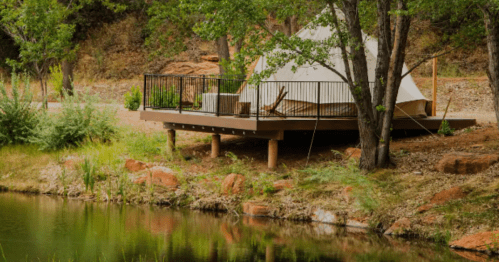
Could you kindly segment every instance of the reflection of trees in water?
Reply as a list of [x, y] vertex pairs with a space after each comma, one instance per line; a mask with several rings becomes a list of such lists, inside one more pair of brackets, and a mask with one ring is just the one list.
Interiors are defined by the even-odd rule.
[[[124, 260], [149, 261], [198, 261], [238, 261], [242, 260], [279, 261], [313, 260], [353, 261], [366, 258], [370, 261], [392, 260], [397, 261], [432, 261], [434, 256], [438, 256], [441, 261], [457, 259], [445, 248], [436, 252], [431, 248], [423, 248], [377, 234], [365, 234], [361, 230], [324, 224], [300, 223], [251, 217], [238, 217], [225, 214], [206, 213], [186, 210], [178, 210], [161, 207], [135, 206], [65, 200], [58, 198], [40, 197], [20, 195], [7, 196], [0, 194], [0, 206], [2, 210], [0, 221], [14, 221], [0, 227], [0, 239], [6, 239], [25, 242], [27, 247], [17, 247], [11, 244], [6, 257], [24, 258], [27, 251], [29, 257], [39, 257], [42, 261], [53, 258], [56, 251], [55, 260], [95, 260], [120, 261]], [[2, 232], [9, 232], [5, 228], [14, 226], [26, 231], [16, 235], [2, 236]], [[10, 243], [1, 243], [4, 247]]]

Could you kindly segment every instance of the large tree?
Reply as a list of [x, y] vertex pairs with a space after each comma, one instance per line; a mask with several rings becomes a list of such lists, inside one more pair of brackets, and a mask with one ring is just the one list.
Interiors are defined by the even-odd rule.
[[69, 13], [67, 7], [62, 5], [56, 0], [26, 0], [22, 1], [14, 0], [0, 0], [0, 25], [3, 29], [15, 42], [19, 47], [19, 60], [10, 60], [9, 63], [14, 67], [28, 67], [32, 69], [40, 82], [40, 86], [45, 107], [47, 107], [46, 99], [47, 93], [47, 86], [46, 79], [51, 62], [55, 60], [62, 59], [70, 54], [71, 46], [71, 40], [74, 30], [74, 26], [65, 24], [64, 21]]
[[[405, 51], [411, 19], [407, 4], [408, 0], [381, 0], [377, 1], [378, 43], [378, 53], [376, 71], [376, 81], [374, 90], [372, 94], [369, 87], [368, 69], [364, 43], [360, 20], [359, 4], [360, 0], [320, 0], [308, 2], [328, 8], [311, 20], [312, 26], [329, 26], [334, 29], [334, 34], [325, 41], [315, 41], [287, 35], [281, 32], [274, 32], [266, 26], [267, 15], [274, 2], [258, 0], [247, 1], [239, 0], [231, 1], [220, 1], [217, 12], [210, 26], [212, 31], [223, 27], [229, 21], [237, 19], [253, 27], [250, 43], [246, 49], [246, 54], [255, 58], [259, 55], [267, 54], [269, 67], [259, 74], [254, 76], [253, 81], [257, 82], [268, 77], [289, 62], [294, 61], [297, 66], [319, 64], [336, 74], [347, 84], [354, 98], [358, 111], [358, 121], [362, 152], [360, 167], [364, 169], [371, 170], [377, 167], [385, 167], [389, 162], [389, 149], [391, 125], [396, 99], [402, 76], [402, 70], [405, 58]], [[339, 72], [329, 58], [330, 50], [338, 47], [341, 51], [342, 61], [345, 72]], [[281, 1], [281, 8], [276, 11], [278, 17], [284, 18], [292, 16], [294, 8], [293, 1]], [[276, 52], [268, 53], [273, 50], [281, 50]]]

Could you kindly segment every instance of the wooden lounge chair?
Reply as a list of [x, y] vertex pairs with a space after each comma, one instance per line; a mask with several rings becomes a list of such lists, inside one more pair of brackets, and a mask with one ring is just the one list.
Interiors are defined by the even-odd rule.
[[274, 115], [283, 117], [286, 116], [282, 113], [276, 110], [277, 108], [284, 98], [288, 93], [289, 92], [284, 92], [285, 86], [283, 86], [280, 90], [278, 95], [277, 98], [273, 104], [266, 106], [262, 107], [262, 109], [266, 111], [266, 116], [269, 116]]

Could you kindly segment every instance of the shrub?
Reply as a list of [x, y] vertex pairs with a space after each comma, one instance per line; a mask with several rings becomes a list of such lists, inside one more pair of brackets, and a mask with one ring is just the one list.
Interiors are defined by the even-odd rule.
[[150, 98], [149, 99], [149, 103], [152, 107], [165, 108], [175, 108], [179, 105], [180, 101], [180, 96], [181, 95], [174, 91], [176, 90], [175, 86], [173, 86], [168, 89], [162, 89], [156, 86], [151, 90]]
[[39, 121], [39, 111], [33, 103], [33, 95], [30, 90], [30, 83], [27, 75], [24, 76], [24, 84], [21, 91], [20, 77], [13, 72], [11, 81], [12, 89], [12, 97], [8, 95], [6, 87], [3, 81], [0, 81], [0, 145], [11, 144], [21, 144], [29, 142], [29, 138], [33, 135], [34, 130]]
[[128, 92], [124, 95], [125, 107], [126, 108], [132, 111], [136, 111], [140, 107], [142, 98], [142, 94], [139, 87], [137, 86], [131, 88], [131, 92]]
[[61, 66], [60, 64], [57, 65], [52, 66], [49, 68], [50, 74], [50, 76], [49, 81], [53, 87], [53, 89], [59, 97], [63, 95], [63, 75], [62, 71]]
[[65, 95], [65, 99], [61, 102], [62, 108], [61, 112], [57, 113], [50, 113], [46, 112], [42, 115], [40, 123], [35, 130], [35, 134], [30, 141], [40, 146], [40, 150], [55, 150], [79, 145], [86, 140], [94, 141], [107, 142], [111, 140], [117, 134], [116, 117], [116, 110], [109, 107], [105, 107], [99, 110], [95, 104], [99, 99], [95, 96], [86, 95], [83, 99], [87, 102], [82, 105], [82, 100], [76, 93], [73, 97]]
[[440, 134], [446, 136], [450, 136], [454, 134], [455, 129], [451, 128], [449, 122], [446, 120], [444, 120], [441, 125], [440, 129], [438, 130], [438, 134]]

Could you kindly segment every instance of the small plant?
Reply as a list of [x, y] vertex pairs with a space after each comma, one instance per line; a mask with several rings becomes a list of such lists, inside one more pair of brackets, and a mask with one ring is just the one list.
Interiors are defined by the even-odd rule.
[[466, 133], [470, 133], [474, 131], [472, 128], [467, 128], [463, 131]]
[[195, 99], [193, 105], [194, 108], [200, 108], [202, 104], [202, 95], [197, 94], [195, 97]]
[[151, 91], [150, 97], [149, 99], [149, 103], [152, 107], [161, 108], [175, 108], [179, 106], [180, 102], [180, 94], [179, 94], [175, 91], [177, 87], [173, 86], [172, 86], [168, 89], [163, 89], [159, 87], [155, 86]]
[[94, 173], [95, 175], [95, 166], [91, 164], [91, 162], [87, 159], [89, 158], [85, 158], [83, 164], [82, 163], [83, 178], [85, 186], [85, 190], [88, 191], [89, 187], [92, 193], [93, 193], [94, 186], [95, 182]]
[[499, 252], [499, 233], [498, 233], [491, 235], [491, 243], [489, 244], [485, 244], [487, 249], [490, 253], [494, 253], [498, 254]]
[[124, 174], [120, 176], [118, 183], [118, 188], [117, 195], [121, 195], [123, 203], [127, 203], [126, 192], [128, 185], [128, 176], [125, 174]]
[[13, 72], [11, 80], [12, 89], [11, 96], [8, 95], [7, 88], [3, 81], [0, 81], [0, 145], [13, 144], [21, 144], [28, 143], [30, 138], [34, 133], [35, 128], [39, 122], [39, 111], [33, 103], [33, 96], [30, 90], [30, 83], [27, 75], [24, 76], [23, 80], [24, 84], [22, 90], [19, 76]]
[[63, 95], [63, 74], [60, 63], [56, 65], [52, 66], [49, 68], [50, 74], [49, 82], [50, 82], [54, 90], [58, 96], [62, 97]]
[[59, 179], [60, 179], [63, 186], [63, 196], [67, 196], [68, 192], [67, 191], [67, 183], [66, 176], [67, 178], [66, 172], [66, 168], [64, 168], [60, 176], [59, 175]]
[[446, 136], [452, 136], [455, 130], [456, 129], [451, 128], [449, 122], [446, 120], [444, 120], [441, 125], [440, 129], [438, 130], [438, 134], [440, 134]]
[[139, 86], [135, 86], [131, 88], [131, 92], [127, 92], [124, 96], [125, 108], [129, 109], [131, 111], [137, 111], [141, 104], [142, 96], [142, 91], [141, 93]]

